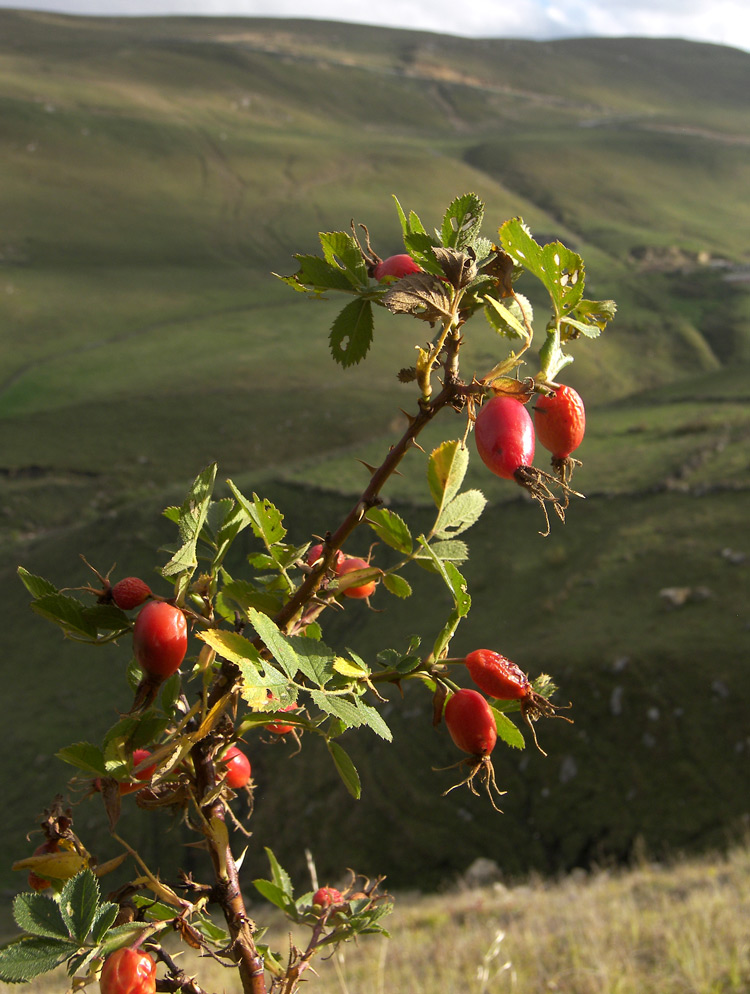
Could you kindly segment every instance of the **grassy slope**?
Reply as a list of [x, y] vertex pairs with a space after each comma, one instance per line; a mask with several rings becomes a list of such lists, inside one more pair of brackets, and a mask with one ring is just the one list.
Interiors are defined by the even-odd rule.
[[[315, 783], [304, 826], [316, 851], [336, 836], [337, 859], [380, 870], [383, 826], [397, 823], [410, 844], [390, 846], [385, 869], [402, 885], [416, 871], [424, 883], [482, 853], [510, 865], [570, 866], [603, 852], [625, 855], [638, 834], [677, 845], [714, 843], [744, 807], [734, 762], [745, 736], [737, 704], [748, 690], [739, 661], [747, 652], [746, 608], [740, 597], [744, 572], [718, 553], [741, 542], [747, 482], [747, 362], [750, 358], [750, 297], [745, 284], [724, 282], [725, 269], [693, 265], [698, 250], [747, 266], [746, 228], [748, 55], [710, 46], [637, 41], [481, 42], [317, 23], [188, 19], [101, 21], [1, 11], [0, 40], [4, 228], [0, 242], [0, 349], [6, 627], [16, 712], [46, 717], [41, 733], [29, 720], [15, 724], [2, 764], [10, 804], [4, 830], [18, 839], [61, 778], [49, 756], [91, 714], [108, 723], [115, 663], [76, 652], [30, 614], [12, 572], [18, 562], [63, 584], [86, 582], [77, 554], [133, 572], [152, 570], [154, 544], [169, 537], [157, 515], [204, 463], [218, 458], [222, 472], [279, 500], [298, 539], [330, 527], [348, 508], [364, 473], [353, 455], [373, 461], [394, 435], [396, 406], [411, 403], [390, 372], [411, 360], [413, 339], [396, 320], [386, 321], [366, 365], [340, 374], [326, 355], [325, 335], [334, 307], [301, 301], [267, 274], [293, 271], [292, 252], [315, 250], [314, 232], [366, 219], [381, 255], [399, 249], [390, 192], [434, 223], [451, 197], [473, 187], [486, 201], [492, 223], [521, 212], [539, 236], [562, 235], [587, 257], [591, 294], [616, 296], [622, 309], [610, 335], [581, 354], [569, 377], [592, 402], [580, 485], [590, 496], [545, 543], [536, 534], [539, 513], [473, 467], [470, 483], [484, 487], [493, 505], [470, 537], [474, 556], [467, 572], [477, 606], [461, 648], [498, 643], [497, 612], [506, 620], [502, 646], [532, 672], [549, 668], [576, 703], [576, 727], [549, 722], [542, 733], [552, 758], [501, 758], [501, 779], [510, 789], [501, 840], [494, 815], [465, 795], [441, 803], [428, 832], [402, 815], [404, 792], [432, 811], [445, 776], [426, 772], [451, 760], [419, 700], [406, 713], [404, 733], [419, 763], [390, 748], [361, 749], [365, 797], [358, 807], [315, 801], [336, 789], [333, 771], [297, 760], [289, 774], [300, 787]], [[344, 645], [378, 646], [383, 617], [349, 610], [338, 624]], [[393, 634], [430, 633], [431, 587], [424, 606], [388, 604]], [[709, 586], [712, 598], [669, 613], [657, 593], [670, 585]], [[421, 469], [392, 488], [405, 514], [425, 517]], [[468, 369], [486, 369], [497, 349], [482, 327], [467, 354]], [[294, 847], [276, 814], [259, 804], [257, 834], [273, 823], [281, 847]], [[273, 750], [256, 763], [259, 784], [277, 774]], [[30, 785], [11, 776], [17, 754], [30, 756]]]

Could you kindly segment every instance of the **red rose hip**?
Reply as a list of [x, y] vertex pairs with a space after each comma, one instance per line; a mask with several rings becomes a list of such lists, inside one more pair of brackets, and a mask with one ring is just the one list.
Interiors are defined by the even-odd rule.
[[226, 767], [225, 783], [232, 789], [238, 789], [246, 786], [251, 777], [251, 764], [244, 752], [236, 746], [231, 746], [224, 755], [223, 760]]
[[100, 976], [100, 994], [156, 994], [156, 965], [151, 956], [142, 951], [130, 948], [118, 949], [106, 959]]
[[114, 603], [122, 610], [129, 610], [140, 605], [150, 597], [152, 592], [147, 584], [138, 577], [126, 577], [116, 583], [111, 589], [111, 596]]
[[484, 697], [476, 691], [469, 689], [461, 689], [452, 695], [446, 705], [444, 714], [447, 728], [455, 745], [464, 752], [476, 757], [484, 757], [489, 755], [495, 747], [497, 735], [495, 718], [489, 705]]
[[585, 409], [581, 397], [573, 388], [564, 385], [555, 389], [553, 395], [542, 395], [537, 398], [535, 405], [534, 422], [538, 441], [550, 451], [556, 460], [564, 460], [579, 447], [585, 435]]
[[325, 886], [318, 889], [313, 896], [313, 905], [317, 905], [324, 909], [333, 906], [339, 905], [345, 902], [341, 893], [338, 889], [329, 886]]
[[474, 430], [476, 446], [481, 459], [493, 473], [502, 478], [513, 479], [521, 468], [530, 466], [533, 460], [535, 448], [534, 426], [531, 417], [523, 404], [511, 397], [498, 395], [485, 402], [477, 417]]
[[415, 273], [422, 272], [421, 267], [406, 253], [391, 256], [377, 263], [373, 271], [373, 275], [376, 280], [381, 281], [386, 278], [400, 279], [407, 275]]
[[[376, 580], [370, 580], [360, 585], [344, 587], [342, 591], [344, 596], [354, 599], [365, 599], [372, 595], [376, 588]], [[364, 560], [357, 557], [347, 556], [343, 561], [336, 566], [336, 573], [339, 577], [358, 570], [363, 570], [368, 568], [370, 564]]]
[[134, 653], [137, 661], [146, 674], [159, 680], [163, 680], [175, 673], [183, 661], [187, 648], [187, 626], [184, 614], [179, 608], [162, 601], [151, 601], [143, 607], [136, 618], [133, 634]]
[[520, 700], [529, 696], [532, 690], [528, 677], [515, 663], [493, 650], [479, 649], [468, 654], [465, 659], [466, 666], [473, 681], [488, 696], [501, 700]]

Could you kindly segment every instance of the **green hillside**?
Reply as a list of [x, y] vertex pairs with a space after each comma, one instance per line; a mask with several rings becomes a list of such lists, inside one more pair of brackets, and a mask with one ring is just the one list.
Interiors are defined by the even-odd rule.
[[[346, 863], [387, 872], [397, 885], [430, 884], [485, 854], [513, 869], [555, 869], [628, 854], [641, 835], [653, 850], [722, 844], [747, 812], [746, 723], [741, 703], [748, 693], [747, 533], [750, 337], [750, 110], [750, 55], [720, 46], [633, 39], [553, 42], [483, 41], [338, 24], [264, 19], [92, 19], [2, 10], [0, 14], [0, 486], [0, 569], [6, 606], [6, 691], [11, 719], [0, 769], [5, 792], [4, 847], [12, 852], [67, 773], [50, 753], [129, 704], [119, 665], [129, 653], [84, 654], [31, 614], [14, 572], [19, 563], [65, 586], [88, 582], [79, 552], [101, 568], [152, 575], [154, 547], [172, 536], [159, 514], [208, 461], [218, 460], [221, 474], [278, 501], [298, 542], [336, 525], [365, 481], [361, 464], [382, 458], [413, 395], [393, 374], [412, 360], [414, 342], [394, 317], [383, 321], [366, 363], [342, 372], [328, 355], [327, 332], [336, 305], [303, 301], [270, 274], [294, 271], [293, 253], [316, 250], [316, 232], [365, 221], [381, 256], [401, 248], [391, 193], [433, 225], [456, 194], [475, 189], [494, 225], [521, 213], [541, 241], [558, 236], [586, 258], [588, 293], [618, 299], [618, 318], [602, 339], [579, 353], [568, 380], [586, 396], [590, 422], [577, 482], [588, 497], [543, 541], [538, 510], [473, 465], [470, 483], [484, 489], [492, 505], [468, 537], [474, 555], [466, 570], [476, 607], [456, 649], [498, 644], [530, 672], [551, 671], [575, 705], [575, 726], [550, 721], [540, 731], [551, 757], [507, 755], [497, 766], [507, 794], [503, 819], [471, 797], [438, 798], [451, 751], [417, 701], [389, 716], [403, 741], [399, 748], [359, 746], [365, 797], [355, 806], [311, 747], [284, 773], [310, 796], [300, 823], [262, 805], [264, 785], [280, 774], [279, 749], [252, 759], [259, 786], [256, 837], [273, 830], [288, 863], [301, 830], [324, 872]], [[352, 605], [333, 625], [343, 643], [366, 653], [381, 646], [385, 619], [394, 641], [431, 630], [434, 591], [427, 576], [422, 601], [375, 603], [387, 616]], [[420, 520], [428, 497], [417, 452], [389, 491], [402, 515]], [[485, 369], [497, 346], [490, 328], [479, 327], [466, 347], [467, 372]], [[464, 423], [446, 416], [427, 441], [459, 435]], [[684, 607], [670, 607], [660, 589], [690, 588]], [[149, 842], [166, 858], [171, 836]]]

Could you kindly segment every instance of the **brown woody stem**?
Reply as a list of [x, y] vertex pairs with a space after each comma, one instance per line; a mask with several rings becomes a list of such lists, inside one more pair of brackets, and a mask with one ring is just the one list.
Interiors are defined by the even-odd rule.
[[[232, 954], [238, 964], [244, 994], [266, 994], [263, 957], [259, 954], [253, 938], [254, 926], [247, 913], [239, 884], [237, 868], [229, 842], [222, 842], [219, 832], [207, 835], [208, 846], [217, 883], [213, 891], [223, 911], [232, 941]], [[216, 775], [213, 761], [208, 751], [207, 741], [203, 740], [196, 749], [194, 762], [196, 769], [198, 793], [201, 798], [216, 786]], [[208, 824], [214, 819], [225, 821], [224, 802], [219, 798], [200, 809]]]
[[410, 423], [401, 438], [392, 446], [382, 464], [373, 472], [368, 485], [347, 516], [325, 543], [322, 561], [305, 579], [290, 599], [273, 618], [281, 630], [287, 630], [318, 590], [337, 551], [365, 517], [366, 512], [380, 503], [379, 494], [386, 482], [396, 469], [420, 433], [442, 408], [462, 404], [473, 388], [462, 384], [458, 377], [458, 365], [456, 359], [461, 339], [451, 337], [446, 344], [447, 357], [445, 361], [446, 376], [444, 385], [439, 394], [429, 402], [420, 399], [419, 413], [410, 419]]

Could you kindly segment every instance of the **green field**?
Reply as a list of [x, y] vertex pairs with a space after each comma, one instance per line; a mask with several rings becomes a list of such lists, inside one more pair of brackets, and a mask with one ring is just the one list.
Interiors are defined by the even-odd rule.
[[[275, 832], [280, 856], [293, 867], [301, 836], [327, 874], [345, 864], [387, 873], [396, 886], [433, 886], [483, 854], [511, 871], [554, 871], [606, 858], [626, 859], [642, 837], [655, 852], [722, 846], [747, 811], [745, 700], [748, 692], [747, 522], [750, 361], [749, 54], [716, 46], [629, 39], [545, 43], [486, 41], [313, 22], [242, 19], [86, 19], [0, 10], [0, 487], [0, 561], [7, 639], [3, 661], [8, 724], [0, 771], [5, 800], [3, 851], [25, 852], [23, 838], [68, 772], [51, 754], [77, 737], [95, 738], [129, 702], [121, 671], [128, 649], [84, 653], [27, 610], [28, 597], [14, 575], [18, 563], [67, 587], [88, 582], [79, 552], [100, 568], [154, 577], [154, 548], [173, 537], [159, 514], [206, 464], [279, 503], [295, 541], [336, 526], [367, 479], [362, 465], [382, 458], [416, 398], [393, 374], [414, 359], [411, 327], [385, 314], [367, 362], [342, 372], [328, 354], [327, 332], [337, 304], [305, 301], [271, 275], [295, 271], [294, 253], [316, 251], [316, 233], [366, 221], [381, 256], [400, 250], [400, 234], [391, 194], [433, 226], [454, 196], [473, 189], [487, 203], [487, 236], [506, 218], [521, 214], [541, 241], [559, 236], [586, 258], [588, 295], [618, 299], [619, 315], [600, 341], [578, 349], [569, 379], [586, 397], [589, 426], [576, 483], [587, 496], [542, 540], [539, 509], [473, 463], [468, 482], [485, 490], [491, 506], [472, 531], [466, 572], [475, 607], [454, 648], [499, 647], [531, 673], [550, 671], [574, 705], [575, 726], [550, 721], [539, 731], [551, 756], [505, 754], [496, 765], [507, 794], [502, 818], [470, 795], [439, 798], [451, 752], [420, 699], [390, 712], [399, 745], [352, 743], [366, 789], [354, 805], [313, 745], [288, 765], [278, 750], [262, 750], [252, 761], [259, 785], [255, 833]], [[379, 590], [373, 613], [354, 603], [334, 621], [328, 639], [366, 654], [416, 632], [430, 640], [439, 587], [425, 575], [418, 596], [402, 604]], [[419, 528], [429, 503], [421, 454], [412, 452], [389, 492], [395, 508]], [[504, 352], [480, 318], [465, 347], [465, 373], [482, 372]], [[283, 774], [294, 792], [306, 791], [299, 818], [291, 820], [263, 801], [263, 787]], [[427, 433], [425, 448], [463, 432], [464, 420], [447, 415]], [[104, 831], [91, 802], [76, 816], [87, 833]], [[146, 840], [156, 861], [169, 858], [173, 834]], [[674, 586], [693, 591], [683, 607], [671, 607], [659, 591]], [[0, 879], [10, 888], [18, 882], [1, 866]], [[364, 535], [350, 551], [366, 552]]]

